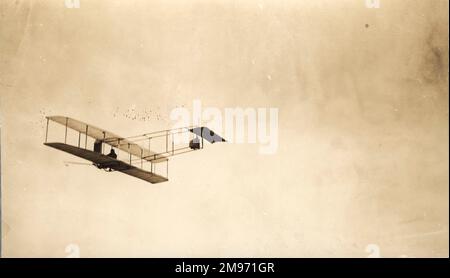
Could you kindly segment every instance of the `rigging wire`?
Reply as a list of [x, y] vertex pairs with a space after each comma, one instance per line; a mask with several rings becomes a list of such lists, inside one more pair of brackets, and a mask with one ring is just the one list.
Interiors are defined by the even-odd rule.
[[[123, 140], [125, 139], [130, 141], [134, 141], [136, 140], [131, 140], [129, 139], [135, 138], [146, 137], [141, 139], [142, 140], [147, 140], [153, 138], [166, 136], [168, 134], [174, 134], [181, 133], [190, 132], [190, 129], [195, 128], [200, 126], [195, 125], [191, 125], [191, 126], [182, 127], [171, 129], [162, 130], [138, 135], [131, 136], [127, 137], [120, 138], [118, 139]], [[164, 134], [153, 136], [149, 136], [154, 134], [158, 134], [160, 133], [164, 133]], [[177, 132], [172, 132], [176, 130], [182, 130]], [[118, 140], [116, 139], [114, 138], [114, 140]]]

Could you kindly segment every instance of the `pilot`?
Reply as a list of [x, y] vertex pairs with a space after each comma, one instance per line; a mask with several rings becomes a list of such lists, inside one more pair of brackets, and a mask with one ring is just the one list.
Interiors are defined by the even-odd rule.
[[112, 158], [117, 159], [117, 155], [112, 147], [111, 150], [109, 154], [107, 156], [111, 157]]

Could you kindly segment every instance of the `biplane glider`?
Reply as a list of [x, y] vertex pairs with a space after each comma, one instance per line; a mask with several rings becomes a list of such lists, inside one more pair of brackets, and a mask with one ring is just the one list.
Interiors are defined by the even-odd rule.
[[[47, 121], [44, 145], [63, 151], [91, 162], [95, 167], [108, 171], [118, 171], [151, 183], [158, 183], [168, 181], [168, 161], [169, 157], [188, 152], [203, 149], [205, 140], [211, 143], [227, 141], [208, 128], [199, 126], [186, 127], [149, 133], [125, 138], [110, 132], [71, 118], [63, 116], [48, 116]], [[50, 121], [60, 124], [64, 129], [64, 142], [48, 142]], [[174, 135], [182, 133], [189, 133], [189, 144], [175, 147]], [[156, 169], [159, 164], [165, 164], [165, 175], [157, 173]], [[73, 144], [69, 142], [68, 132], [75, 132], [75, 136]], [[156, 151], [154, 143], [158, 138], [163, 140], [159, 143], [160, 151]], [[121, 154], [125, 154], [125, 158], [119, 158], [117, 152]], [[105, 149], [106, 145], [110, 147], [109, 154]], [[147, 147], [142, 147], [144, 143]]]

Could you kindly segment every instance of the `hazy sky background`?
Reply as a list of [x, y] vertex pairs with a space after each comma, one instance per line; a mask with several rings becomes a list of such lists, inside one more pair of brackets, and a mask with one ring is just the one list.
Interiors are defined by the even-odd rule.
[[[160, 257], [195, 256], [365, 257], [367, 244], [377, 244], [382, 256], [399, 257], [448, 256], [449, 237], [448, 78], [448, 0], [382, 0], [380, 9], [368, 9], [363, 0], [321, 1], [82, 1], [79, 9], [66, 9], [63, 0], [41, 1], [8, 1], [0, 1], [0, 95], [2, 179], [2, 255], [9, 257], [64, 257], [67, 244], [78, 244], [81, 257], [102, 256]], [[168, 183], [152, 184], [118, 173], [107, 173], [88, 166], [65, 166], [63, 161], [82, 161], [68, 154], [43, 146], [46, 115], [66, 115], [125, 136], [171, 128], [170, 111], [177, 106], [191, 107], [193, 99], [199, 99], [205, 107], [275, 107], [279, 109], [279, 148], [275, 155], [260, 155], [257, 145], [212, 145], [202, 151], [172, 158]], [[146, 121], [133, 118], [137, 113], [147, 115]]]

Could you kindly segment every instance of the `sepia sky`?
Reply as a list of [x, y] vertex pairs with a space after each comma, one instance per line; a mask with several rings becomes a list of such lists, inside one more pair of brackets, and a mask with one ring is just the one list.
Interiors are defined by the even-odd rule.
[[[232, 1], [195, 1], [80, 0], [80, 8], [67, 8], [64, 0], [38, 1], [0, 1], [0, 80], [2, 251], [3, 257], [64, 257], [70, 255], [70, 246], [77, 246], [81, 257], [280, 257], [448, 257], [449, 253], [448, 0], [381, 0], [380, 8], [368, 8], [364, 0]], [[177, 107], [192, 108], [193, 100], [200, 100], [203, 107], [228, 108], [278, 108], [278, 150], [272, 155], [259, 154], [259, 144], [213, 144], [199, 152], [177, 156], [170, 160], [169, 182], [153, 184], [116, 172], [109, 173], [84, 165], [65, 165], [64, 161], [83, 161], [70, 155], [44, 146], [46, 115], [69, 116], [126, 137], [172, 127], [170, 112]]]

